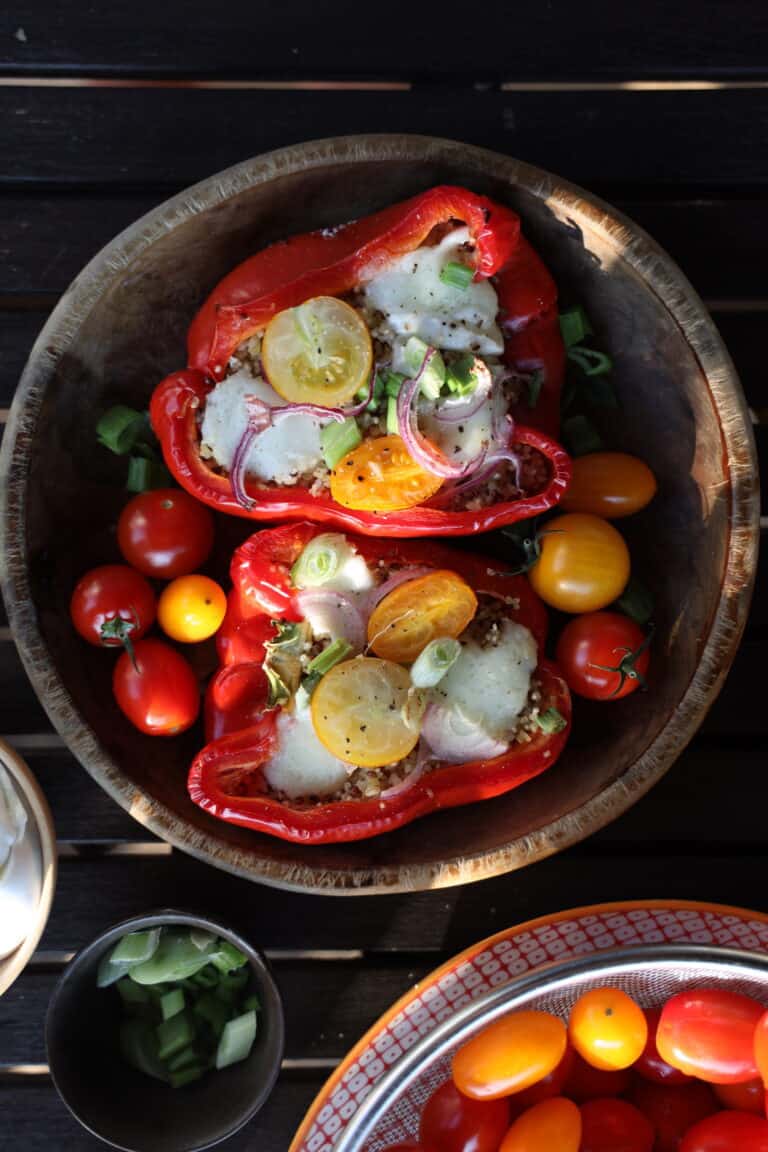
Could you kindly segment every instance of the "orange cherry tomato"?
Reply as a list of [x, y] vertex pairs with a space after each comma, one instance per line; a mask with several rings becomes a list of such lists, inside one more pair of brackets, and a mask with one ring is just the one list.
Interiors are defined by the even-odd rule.
[[566, 513], [547, 522], [541, 534], [541, 548], [539, 557], [529, 571], [529, 579], [534, 589], [545, 603], [561, 611], [574, 614], [597, 611], [616, 600], [624, 590], [630, 576], [630, 560], [628, 548], [622, 536], [609, 522], [596, 516], [579, 513]]
[[762, 1080], [758, 1079], [743, 1083], [723, 1085], [719, 1084], [712, 1085], [713, 1092], [724, 1109], [748, 1112], [764, 1116], [766, 1111], [766, 1093]]
[[634, 514], [649, 504], [656, 492], [656, 479], [650, 468], [639, 458], [628, 454], [616, 452], [597, 452], [572, 459], [572, 480], [561, 502], [561, 507], [568, 512], [589, 513], [609, 520], [621, 518]]
[[708, 1083], [725, 1084], [742, 1083], [758, 1078], [759, 1071], [755, 1056], [755, 1033], [764, 1011], [762, 1006], [747, 995], [718, 989], [698, 988], [676, 994], [663, 1007], [657, 1031], [657, 1048], [662, 1059], [673, 1066]]
[[631, 1079], [630, 1071], [626, 1069], [607, 1071], [598, 1070], [587, 1063], [579, 1054], [574, 1052], [572, 1063], [563, 1088], [563, 1094], [581, 1104], [588, 1100], [623, 1095], [629, 1087]]
[[189, 575], [178, 578], [165, 587], [158, 602], [158, 622], [167, 635], [178, 642], [191, 643], [206, 640], [217, 632], [226, 614], [227, 602], [225, 593], [215, 581], [203, 575]]
[[422, 468], [409, 454], [402, 439], [395, 434], [382, 437], [368, 438], [337, 464], [330, 477], [330, 489], [333, 500], [348, 508], [367, 511], [390, 511], [406, 509], [420, 504], [436, 493], [443, 483], [441, 478]]
[[512, 1125], [502, 1143], [499, 1152], [573, 1152], [579, 1152], [581, 1140], [582, 1122], [578, 1106], [571, 1101], [562, 1097], [554, 1097], [543, 1101], [524, 1112]]
[[526, 1089], [551, 1073], [563, 1059], [567, 1044], [566, 1029], [562, 1021], [549, 1013], [531, 1010], [522, 1010], [508, 1015], [494, 1022], [460, 1048], [453, 1058], [452, 1070], [454, 1082], [461, 1092], [470, 1097], [482, 1100], [494, 1099]]
[[564, 1086], [571, 1073], [576, 1055], [572, 1047], [568, 1044], [563, 1058], [554, 1070], [527, 1089], [516, 1093], [509, 1098], [511, 1114], [513, 1120], [532, 1107], [544, 1100], [565, 1095]]
[[613, 988], [598, 988], [582, 995], [572, 1009], [569, 1021], [569, 1038], [574, 1047], [587, 1063], [602, 1071], [628, 1068], [641, 1056], [647, 1042], [647, 1023], [642, 1009], [623, 991]]
[[454, 572], [447, 570], [436, 570], [428, 574], [404, 583], [385, 596], [374, 609], [368, 621], [367, 631], [368, 645], [380, 658], [410, 665], [431, 641], [439, 637], [458, 637], [472, 620], [477, 608], [477, 598], [471, 587]]

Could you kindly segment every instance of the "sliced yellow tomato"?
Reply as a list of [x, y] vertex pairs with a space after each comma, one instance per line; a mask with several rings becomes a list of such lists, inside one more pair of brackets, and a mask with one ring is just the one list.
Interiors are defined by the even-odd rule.
[[274, 390], [291, 403], [311, 403], [334, 407], [350, 401], [369, 380], [372, 364], [372, 345], [369, 331], [359, 314], [349, 305], [334, 297], [315, 297], [294, 308], [284, 310], [273, 317], [265, 331], [262, 344], [262, 359], [267, 377]]
[[422, 704], [418, 695], [410, 693], [411, 683], [407, 670], [389, 661], [365, 657], [360, 657], [339, 663], [321, 679], [312, 696], [311, 712], [314, 729], [319, 739], [330, 752], [341, 760], [364, 767], [380, 767], [403, 759], [415, 746], [419, 737]]
[[443, 483], [441, 478], [423, 469], [409, 454], [401, 437], [393, 434], [382, 437], [365, 439], [357, 448], [340, 461], [330, 478], [331, 495], [336, 502], [348, 508], [371, 511], [391, 511], [409, 508], [420, 504], [436, 493]]
[[458, 637], [472, 620], [477, 609], [477, 599], [471, 587], [455, 573], [449, 570], [436, 570], [431, 573], [400, 585], [381, 600], [369, 617], [367, 635], [369, 647], [381, 658], [399, 663], [413, 663], [427, 644], [439, 637]]

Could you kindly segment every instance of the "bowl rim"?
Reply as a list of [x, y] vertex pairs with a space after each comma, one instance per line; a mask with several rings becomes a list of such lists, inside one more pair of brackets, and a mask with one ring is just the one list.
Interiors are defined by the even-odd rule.
[[273, 1090], [281, 1069], [285, 1046], [285, 1018], [281, 994], [266, 957], [237, 931], [205, 915], [172, 908], [165, 908], [134, 916], [112, 925], [100, 933], [75, 953], [57, 981], [47, 1005], [44, 1026], [46, 1057], [52, 1081], [60, 1098], [68, 1110], [81, 1126], [105, 1144], [122, 1152], [136, 1152], [130, 1146], [116, 1143], [92, 1127], [68, 1100], [59, 1083], [51, 1060], [50, 1035], [61, 995], [68, 985], [77, 978], [79, 967], [128, 932], [171, 925], [194, 926], [223, 937], [247, 955], [249, 964], [265, 987], [269, 988], [274, 1000], [276, 1041], [268, 1074], [250, 1105], [227, 1132], [211, 1142], [186, 1147], [182, 1152], [203, 1152], [220, 1144], [241, 1130], [266, 1103]]
[[731, 968], [735, 971], [768, 975], [768, 956], [760, 952], [692, 943], [664, 943], [607, 949], [596, 955], [580, 956], [548, 964], [505, 983], [472, 1001], [448, 1017], [405, 1052], [375, 1084], [341, 1133], [333, 1152], [361, 1152], [392, 1099], [412, 1082], [424, 1060], [438, 1057], [470, 1037], [476, 1026], [489, 1024], [509, 1012], [525, 1007], [531, 997], [556, 992], [582, 977], [607, 978], [626, 969], [650, 971], [655, 967], [672, 963], [691, 965], [707, 963]]
[[[675, 263], [639, 226], [591, 193], [544, 170], [493, 151], [445, 139], [403, 133], [329, 138], [290, 146], [251, 158], [209, 177], [158, 206], [119, 234], [88, 263], [59, 302], [33, 347], [14, 397], [0, 453], [0, 578], [11, 628], [24, 666], [50, 720], [81, 763], [111, 797], [152, 832], [187, 853], [240, 876], [286, 890], [337, 895], [376, 895], [453, 886], [509, 872], [574, 844], [622, 814], [659, 780], [690, 741], [721, 687], [743, 632], [754, 582], [759, 524], [756, 450], [747, 406], [734, 366], [700, 298]], [[718, 418], [730, 480], [730, 528], [719, 599], [697, 667], [670, 722], [616, 780], [575, 809], [496, 848], [405, 867], [388, 861], [364, 868], [314, 865], [310, 855], [301, 863], [266, 858], [225, 841], [214, 828], [196, 829], [125, 776], [80, 714], [51, 660], [37, 622], [26, 569], [26, 450], [35, 429], [42, 400], [57, 361], [113, 276], [169, 229], [251, 187], [291, 173], [344, 164], [388, 161], [452, 162], [508, 182], [539, 198], [557, 197], [562, 212], [570, 205], [604, 236], [665, 306], [697, 359]]]
[[24, 801], [28, 811], [35, 823], [41, 850], [42, 885], [32, 928], [17, 949], [8, 956], [0, 960], [0, 997], [8, 990], [24, 969], [35, 951], [48, 921], [56, 886], [58, 861], [56, 832], [50, 808], [38, 781], [21, 755], [4, 740], [0, 740], [0, 767], [6, 768]]

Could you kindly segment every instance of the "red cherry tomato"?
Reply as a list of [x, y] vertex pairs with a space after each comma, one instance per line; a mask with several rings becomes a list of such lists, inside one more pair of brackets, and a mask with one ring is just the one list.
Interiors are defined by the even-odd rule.
[[191, 667], [178, 652], [160, 640], [149, 638], [138, 642], [134, 648], [135, 663], [126, 650], [118, 660], [113, 673], [113, 690], [120, 709], [139, 730], [150, 735], [173, 736], [185, 731], [195, 722], [199, 711], [200, 695], [197, 678]]
[[766, 1113], [766, 1093], [762, 1080], [758, 1079], [740, 1084], [728, 1085], [713, 1085], [713, 1091], [722, 1108], [726, 1109], [753, 1113], [764, 1117]]
[[130, 500], [121, 513], [117, 528], [118, 545], [127, 562], [147, 576], [170, 580], [196, 571], [207, 560], [213, 544], [214, 524], [210, 510], [181, 489], [159, 489], [141, 493]]
[[648, 1029], [648, 1036], [645, 1048], [634, 1066], [634, 1071], [647, 1080], [659, 1084], [678, 1085], [688, 1083], [693, 1079], [681, 1071], [668, 1064], [659, 1056], [656, 1044], [656, 1033], [661, 1013], [661, 1008], [653, 1008], [645, 1010]]
[[625, 1069], [608, 1071], [596, 1069], [588, 1064], [575, 1052], [564, 1086], [563, 1094], [580, 1103], [596, 1098], [622, 1095], [629, 1087], [631, 1080], [630, 1070]]
[[631, 1100], [649, 1121], [655, 1130], [654, 1152], [678, 1152], [680, 1141], [691, 1126], [719, 1110], [718, 1102], [710, 1086], [693, 1080], [683, 1085], [673, 1085], [653, 1083], [638, 1078], [633, 1086]]
[[585, 698], [602, 701], [621, 699], [636, 690], [643, 682], [649, 663], [648, 637], [636, 623], [622, 613], [601, 611], [577, 616], [567, 623], [561, 634], [556, 647], [556, 659], [571, 691]]
[[89, 570], [77, 583], [70, 602], [70, 612], [73, 623], [79, 634], [91, 644], [102, 646], [120, 646], [140, 640], [153, 624], [156, 614], [156, 601], [154, 592], [144, 576], [126, 565], [106, 565]]
[[580, 1152], [652, 1152], [654, 1144], [654, 1131], [649, 1121], [636, 1107], [624, 1100], [611, 1098], [602, 1098], [588, 1101], [582, 1105], [582, 1140]]
[[477, 1101], [464, 1096], [449, 1080], [437, 1089], [427, 1101], [422, 1112], [419, 1130], [419, 1143], [424, 1152], [497, 1152], [509, 1125], [509, 1110], [506, 1100]]
[[679, 1152], [768, 1152], [768, 1121], [747, 1113], [731, 1111], [722, 1111], [703, 1120], [690, 1129], [680, 1145]]
[[420, 1146], [416, 1143], [412, 1141], [408, 1141], [388, 1146], [381, 1152], [421, 1152]]
[[763, 1013], [762, 1006], [749, 997], [739, 993], [705, 988], [682, 992], [672, 997], [663, 1007], [657, 1031], [657, 1049], [662, 1059], [673, 1066], [709, 1083], [738, 1083], [756, 1079], [759, 1075], [754, 1052], [755, 1029]]
[[569, 1044], [560, 1064], [546, 1076], [528, 1088], [514, 1094], [508, 1098], [510, 1106], [511, 1116], [513, 1120], [530, 1108], [546, 1099], [564, 1095], [564, 1086], [571, 1072], [575, 1055], [573, 1048]]
[[762, 1081], [768, 1086], [768, 1010], [760, 1016], [755, 1029], [753, 1045], [755, 1059]]

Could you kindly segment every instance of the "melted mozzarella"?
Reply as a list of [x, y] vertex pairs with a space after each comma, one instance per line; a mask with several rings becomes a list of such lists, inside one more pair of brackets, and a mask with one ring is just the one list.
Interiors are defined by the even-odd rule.
[[490, 737], [505, 739], [514, 728], [515, 723], [527, 700], [531, 677], [537, 663], [537, 647], [530, 630], [515, 622], [506, 619], [500, 626], [498, 646], [483, 648], [473, 641], [464, 644], [459, 658], [433, 692], [435, 702], [447, 708], [456, 708], [461, 715], [480, 725]]
[[435, 417], [436, 405], [426, 400], [419, 405], [419, 427], [426, 437], [440, 449], [447, 458], [453, 462], [474, 459], [490, 443], [492, 431], [492, 406], [489, 397], [474, 414], [458, 423], [440, 421]]
[[[285, 417], [257, 437], [248, 455], [246, 469], [248, 474], [264, 481], [282, 484], [295, 484], [297, 477], [314, 471], [322, 462], [320, 433], [323, 422], [306, 413], [296, 413]], [[245, 398], [253, 395], [273, 407], [286, 403], [264, 380], [253, 376], [245, 370], [240, 370], [217, 384], [206, 399], [201, 432], [202, 455], [211, 455], [219, 465], [230, 471], [237, 446], [246, 429], [248, 416]]]
[[416, 335], [426, 343], [444, 350], [474, 351], [481, 355], [500, 355], [503, 350], [503, 338], [496, 322], [498, 299], [494, 288], [488, 280], [474, 281], [464, 290], [442, 283], [440, 273], [448, 262], [464, 262], [461, 246], [469, 241], [469, 230], [463, 226], [446, 235], [438, 245], [420, 248], [399, 258], [371, 279], [364, 288], [367, 305], [385, 316], [377, 333], [393, 345], [393, 369], [408, 372], [403, 359], [404, 344], [410, 336]]
[[310, 796], [324, 796], [332, 794], [344, 784], [351, 770], [350, 766], [335, 758], [318, 739], [313, 727], [310, 708], [296, 708], [293, 712], [281, 711], [277, 718], [277, 752], [263, 768], [266, 781], [273, 790], [282, 792], [292, 799]]

